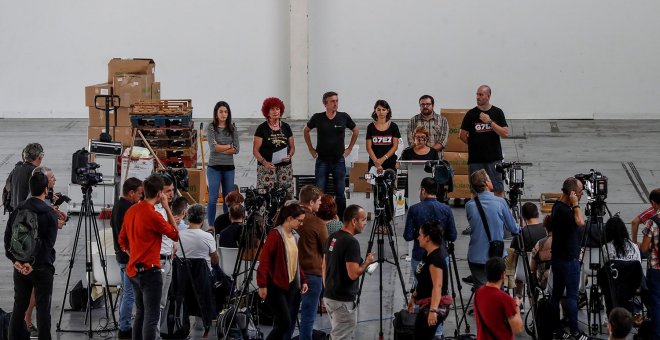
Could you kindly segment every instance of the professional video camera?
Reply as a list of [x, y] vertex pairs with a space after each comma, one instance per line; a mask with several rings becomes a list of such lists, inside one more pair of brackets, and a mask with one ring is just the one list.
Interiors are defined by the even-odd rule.
[[521, 166], [527, 166], [531, 165], [530, 163], [508, 162], [503, 162], [500, 164], [496, 164], [495, 169], [498, 172], [502, 174], [503, 181], [508, 184], [509, 188], [508, 192], [509, 204], [510, 208], [517, 207], [520, 198], [523, 194], [523, 189], [525, 184], [524, 177], [524, 170]]
[[248, 213], [255, 211], [262, 211], [268, 226], [272, 226], [272, 221], [276, 214], [278, 209], [284, 204], [287, 198], [287, 191], [285, 187], [275, 186], [269, 190], [264, 188], [243, 187], [239, 190], [245, 195], [245, 206]]
[[76, 180], [73, 184], [78, 184], [82, 186], [87, 186], [89, 185], [94, 186], [103, 181], [103, 174], [97, 171], [100, 166], [99, 164], [93, 162], [89, 162], [83, 167], [75, 169], [75, 174], [77, 175]]
[[590, 200], [599, 202], [603, 201], [607, 198], [608, 188], [608, 180], [606, 176], [602, 175], [602, 173], [595, 170], [591, 168], [589, 174], [576, 174], [574, 177], [582, 182], [585, 191], [589, 199]]
[[436, 181], [438, 185], [438, 191], [436, 196], [443, 201], [447, 201], [447, 194], [453, 191], [453, 181], [454, 173], [448, 161], [444, 160], [436, 160], [432, 161], [427, 161], [424, 168], [425, 172], [433, 174], [431, 175]]
[[175, 188], [185, 192], [188, 192], [189, 181], [187, 169], [183, 168], [179, 169], [173, 169], [172, 167], [168, 167], [165, 169], [160, 171], [160, 175], [164, 177], [168, 177], [174, 184]]
[[364, 179], [373, 181], [372, 184], [376, 186], [375, 191], [377, 208], [382, 208], [386, 202], [391, 201], [394, 193], [395, 183], [397, 176], [396, 170], [391, 169], [387, 169], [380, 173], [375, 174], [369, 173], [364, 174]]

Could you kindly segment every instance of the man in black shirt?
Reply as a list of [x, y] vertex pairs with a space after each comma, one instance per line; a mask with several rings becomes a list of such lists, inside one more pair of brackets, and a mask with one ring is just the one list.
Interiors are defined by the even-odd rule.
[[[58, 227], [56, 214], [52, 207], [45, 201], [48, 190], [48, 177], [41, 172], [36, 172], [29, 180], [29, 185], [31, 197], [19, 204], [9, 218], [4, 238], [6, 256], [13, 262], [14, 298], [14, 304], [7, 337], [11, 339], [20, 339], [30, 337], [23, 319], [29, 304], [33, 287], [35, 292], [37, 316], [38, 339], [51, 339], [51, 314], [50, 314], [53, 284], [55, 255], [54, 244], [57, 238]], [[29, 263], [19, 262], [10, 251], [12, 232], [12, 224], [21, 209], [26, 209], [34, 212], [37, 216], [39, 242], [36, 249], [34, 262]]]
[[119, 326], [118, 339], [132, 339], [132, 328], [131, 323], [132, 309], [134, 302], [134, 294], [132, 286], [126, 272], [126, 266], [129, 259], [129, 255], [120, 249], [118, 239], [126, 212], [133, 204], [138, 202], [142, 198], [143, 190], [143, 182], [134, 177], [126, 179], [122, 187], [122, 195], [114, 206], [112, 211], [110, 223], [113, 233], [113, 238], [116, 256], [121, 272], [122, 285], [123, 289], [119, 302]]
[[[304, 129], [304, 138], [310, 153], [316, 159], [315, 170], [316, 186], [327, 193], [327, 183], [329, 174], [332, 174], [336, 201], [338, 209], [338, 215], [342, 217], [346, 206], [346, 201], [344, 192], [345, 186], [346, 168], [345, 159], [350, 153], [357, 139], [359, 130], [350, 116], [344, 112], [338, 112], [338, 93], [330, 91], [323, 94], [323, 101], [326, 111], [314, 114], [307, 123]], [[317, 145], [315, 149], [312, 145], [310, 131], [317, 128]], [[345, 141], [345, 129], [352, 130], [352, 135], [348, 147], [344, 149]]]
[[40, 166], [44, 157], [44, 151], [42, 146], [38, 143], [30, 143], [23, 149], [22, 154], [23, 162], [17, 164], [10, 174], [8, 181], [10, 183], [11, 201], [11, 205], [12, 209], [16, 209], [20, 203], [28, 197], [30, 192], [28, 182], [32, 175], [33, 171], [36, 167]]
[[460, 139], [468, 145], [468, 168], [470, 174], [480, 169], [485, 169], [490, 177], [493, 184], [493, 192], [498, 196], [503, 197], [504, 188], [501, 174], [495, 171], [495, 165], [501, 162], [503, 158], [500, 137], [504, 138], [508, 138], [509, 134], [508, 126], [503, 111], [499, 108], [490, 104], [491, 88], [486, 85], [481, 85], [478, 89], [476, 95], [477, 106], [467, 112], [462, 122], [460, 134]]
[[556, 336], [564, 339], [568, 337], [559, 324], [559, 300], [565, 295], [566, 314], [568, 318], [571, 334], [576, 340], [588, 339], [578, 328], [577, 317], [577, 302], [580, 274], [580, 264], [578, 258], [580, 250], [579, 237], [580, 229], [584, 227], [584, 220], [578, 204], [583, 192], [583, 184], [574, 177], [569, 177], [564, 182], [562, 188], [562, 196], [553, 206], [551, 215], [553, 227], [552, 258], [553, 289], [550, 302], [553, 327]]
[[344, 225], [341, 229], [329, 236], [325, 248], [325, 252], [322, 265], [322, 277], [324, 284], [324, 301], [331, 323], [331, 339], [351, 339], [357, 323], [356, 299], [359, 288], [359, 277], [365, 273], [368, 266], [374, 262], [374, 253], [368, 254], [365, 260], [361, 261], [359, 241], [353, 236], [362, 232], [366, 225], [367, 213], [363, 208], [357, 205], [351, 205], [345, 209], [343, 217]]
[[234, 204], [230, 206], [228, 214], [230, 219], [230, 224], [219, 233], [220, 234], [218, 247], [235, 248], [240, 248], [240, 243], [241, 234], [243, 230], [243, 224], [245, 209], [242, 204]]

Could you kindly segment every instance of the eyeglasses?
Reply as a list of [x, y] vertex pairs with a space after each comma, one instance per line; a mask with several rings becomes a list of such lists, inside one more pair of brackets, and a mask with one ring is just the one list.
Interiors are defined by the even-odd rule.
[[431, 106], [434, 104], [430, 103], [420, 103], [419, 106], [423, 106], [421, 107], [427, 106]]
[[416, 140], [423, 141], [427, 140], [427, 138], [425, 137], [415, 137]]

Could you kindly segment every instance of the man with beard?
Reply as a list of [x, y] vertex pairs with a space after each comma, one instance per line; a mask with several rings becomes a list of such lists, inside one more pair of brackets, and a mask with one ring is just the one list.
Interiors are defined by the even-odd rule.
[[414, 135], [415, 129], [419, 126], [425, 127], [429, 133], [429, 137], [427, 141], [427, 145], [437, 151], [441, 159], [442, 151], [446, 147], [448, 138], [448, 123], [446, 118], [434, 112], [434, 98], [429, 95], [422, 95], [419, 100], [420, 113], [412, 117], [408, 123], [407, 134], [408, 146], [414, 146]]
[[357, 205], [351, 205], [346, 208], [343, 218], [344, 227], [331, 235], [326, 243], [322, 267], [322, 273], [325, 290], [324, 295], [324, 301], [331, 323], [331, 339], [352, 339], [357, 322], [357, 312], [356, 299], [359, 288], [359, 277], [365, 273], [369, 265], [374, 262], [374, 253], [369, 253], [363, 262], [360, 255], [360, 245], [355, 236], [363, 231], [366, 225], [367, 213], [363, 208]]

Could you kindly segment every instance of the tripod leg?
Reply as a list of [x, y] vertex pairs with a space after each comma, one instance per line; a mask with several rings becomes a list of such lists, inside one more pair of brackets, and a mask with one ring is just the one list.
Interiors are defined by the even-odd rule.
[[[378, 218], [376, 218], [372, 226], [372, 230], [371, 231], [366, 254], [368, 255], [371, 251], [373, 247], [374, 242], [375, 232], [377, 225]], [[361, 294], [365, 278], [365, 277], [366, 276], [362, 275], [357, 296], [356, 304], [359, 305], [360, 303]], [[383, 264], [381, 263], [379, 262], [379, 264]]]
[[[91, 227], [93, 227], [93, 234], [95, 235], [98, 251], [100, 261], [102, 270], [104, 277], [105, 282], [104, 293], [104, 297], [109, 303], [114, 327], [117, 328], [118, 326], [117, 321], [115, 317], [115, 308], [113, 302], [112, 295], [110, 292], [107, 270], [106, 258], [104, 253], [97, 222], [96, 221], [96, 216], [94, 211], [93, 204], [92, 200], [90, 198], [89, 205]], [[105, 306], [106, 317], [110, 318], [109, 317], [108, 308], [107, 302]]]
[[75, 233], [73, 246], [71, 252], [71, 256], [69, 262], [69, 272], [67, 276], [67, 279], [63, 295], [62, 306], [61, 304], [59, 319], [56, 326], [56, 330], [59, 331], [61, 330], [61, 324], [64, 308], [66, 302], [67, 294], [69, 287], [72, 272], [75, 261], [76, 254], [82, 223], [82, 218], [79, 218], [76, 229], [76, 233]]
[[394, 264], [397, 270], [400, 281], [406, 307], [408, 303], [407, 294], [408, 293], [406, 289], [405, 284], [400, 265], [398, 253], [395, 246], [394, 240], [392, 236], [393, 234], [392, 230], [392, 226], [388, 224], [388, 235], [389, 243], [394, 260]]

